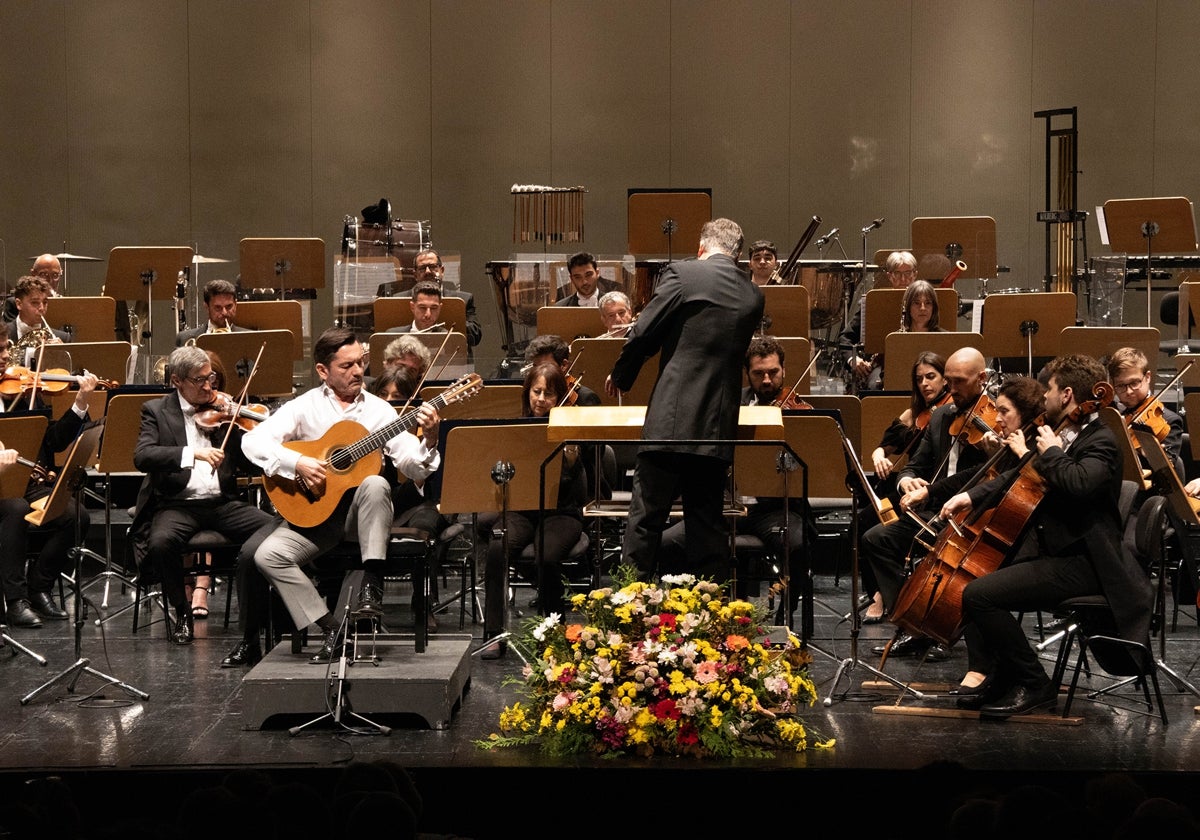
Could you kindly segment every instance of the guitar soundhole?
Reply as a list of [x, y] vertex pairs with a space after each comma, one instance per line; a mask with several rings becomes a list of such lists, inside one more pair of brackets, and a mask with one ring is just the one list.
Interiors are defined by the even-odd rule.
[[344, 471], [353, 465], [354, 461], [347, 453], [345, 448], [334, 450], [330, 455], [328, 461], [330, 468], [336, 471]]

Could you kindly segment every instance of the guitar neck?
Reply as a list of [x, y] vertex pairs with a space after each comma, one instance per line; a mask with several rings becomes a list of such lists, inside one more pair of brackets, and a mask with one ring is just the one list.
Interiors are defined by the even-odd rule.
[[[398, 435], [415, 427], [418, 422], [419, 409], [410, 409], [383, 427], [369, 434], [340, 452], [335, 457], [338, 466], [354, 462], [366, 455], [381, 448], [390, 440]], [[444, 394], [440, 394], [424, 403], [439, 410], [447, 404]]]

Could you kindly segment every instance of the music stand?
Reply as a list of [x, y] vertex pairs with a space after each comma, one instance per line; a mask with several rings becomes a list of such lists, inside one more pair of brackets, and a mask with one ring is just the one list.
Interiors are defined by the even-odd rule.
[[289, 396], [293, 393], [292, 366], [293, 334], [287, 330], [270, 330], [221, 333], [206, 333], [197, 337], [196, 346], [203, 350], [212, 351], [221, 359], [225, 372], [225, 391], [235, 397], [240, 394], [265, 342], [258, 370], [254, 373], [253, 394], [261, 396]]
[[[413, 321], [410, 296], [406, 295], [402, 297], [379, 297], [373, 302], [374, 330], [378, 332], [384, 332], [394, 327], [411, 325]], [[447, 331], [466, 333], [466, 304], [465, 299], [448, 295], [442, 296], [442, 306], [438, 321], [444, 324]]]
[[123, 384], [129, 381], [129, 373], [130, 359], [133, 353], [133, 345], [123, 341], [100, 341], [96, 342], [75, 342], [59, 345], [45, 345], [42, 368], [46, 370], [60, 368], [72, 371], [81, 371], [85, 369], [101, 378]]
[[[499, 591], [503, 594], [499, 628], [485, 628], [486, 632], [501, 631], [484, 640], [477, 652], [512, 635], [507, 629], [508, 578], [506, 513], [511, 510], [540, 509], [539, 478], [541, 465], [555, 447], [548, 439], [546, 423], [538, 422], [518, 425], [455, 426], [446, 435], [441, 498], [437, 507], [443, 515], [492, 512], [499, 513], [497, 529], [505, 543], [504, 562], [500, 570], [485, 570], [485, 575], [499, 571], [503, 577]], [[548, 495], [557, 500], [559, 471], [552, 471], [546, 478]], [[514, 647], [523, 660], [524, 655]]]
[[[906, 290], [901, 288], [880, 288], [867, 291], [862, 310], [862, 334], [863, 352], [868, 355], [884, 353], [886, 338], [890, 333], [899, 331], [902, 317], [903, 300]], [[935, 288], [935, 294], [938, 306], [940, 322], [943, 312], [954, 317], [949, 323], [953, 327], [957, 322], [959, 295], [956, 289]]]
[[1033, 357], [1038, 356], [1054, 357], [1059, 355], [1062, 329], [1074, 325], [1077, 301], [1074, 292], [1042, 292], [1034, 293], [991, 295], [984, 300], [981, 319], [981, 331], [985, 340], [986, 354], [992, 357], [1027, 357], [1028, 376], [1033, 376]]
[[764, 286], [759, 288], [764, 297], [764, 333], [776, 336], [808, 336], [810, 332], [811, 316], [810, 292], [808, 288], [802, 285], [789, 286]]
[[861, 398], [861, 434], [859, 451], [867, 458], [879, 444], [884, 433], [894, 420], [900, 416], [905, 410], [911, 407], [911, 395], [880, 391], [864, 394]]
[[[462, 419], [509, 420], [520, 418], [522, 413], [523, 398], [521, 385], [505, 384], [494, 384], [487, 382], [483, 390], [470, 400], [456, 404], [453, 419], [458, 420]], [[442, 392], [442, 388], [435, 386], [424, 386], [421, 391], [421, 396], [424, 401], [428, 401]]]
[[136, 337], [136, 344], [146, 346], [146, 379], [149, 380], [149, 358], [153, 333], [153, 300], [174, 300], [179, 273], [189, 271], [194, 253], [192, 247], [141, 247], [119, 246], [111, 249], [104, 286], [104, 294], [116, 300], [145, 300], [147, 310], [146, 325], [141, 336]]
[[685, 249], [697, 248], [703, 225], [712, 219], [712, 197], [710, 188], [681, 189], [631, 189], [627, 193], [627, 233], [629, 253], [643, 256], [665, 254], [673, 261], [676, 241], [684, 243]]
[[1105, 222], [1111, 249], [1115, 252], [1135, 253], [1144, 252], [1146, 257], [1146, 326], [1152, 326], [1151, 304], [1152, 288], [1152, 258], [1156, 248], [1159, 253], [1190, 253], [1198, 250], [1192, 204], [1186, 197], [1161, 197], [1132, 199], [1109, 199], [1103, 204]]
[[1087, 355], [1100, 359], [1123, 347], [1133, 347], [1142, 351], [1148, 360], [1155, 360], [1159, 351], [1160, 334], [1158, 329], [1153, 327], [1082, 327], [1073, 326], [1064, 328], [1061, 332], [1060, 346], [1069, 352]]
[[[806, 395], [810, 393], [812, 377], [815, 366], [808, 368], [813, 356], [809, 337], [786, 335], [777, 338], [786, 360], [785, 367], [790, 365], [792, 371], [803, 372], [803, 376], [798, 381], [790, 371], [783, 384], [784, 396], [795, 387], [795, 395]], [[749, 384], [747, 371], [743, 365], [742, 376], [743, 388]]]
[[239, 245], [240, 280], [243, 288], [270, 288], [278, 291], [280, 300], [285, 299], [285, 289], [322, 289], [325, 285], [324, 241], [319, 238], [243, 238]]
[[[0, 438], [3, 448], [14, 449], [27, 461], [36, 461], [48, 424], [48, 419], [43, 412], [21, 416], [0, 415]], [[0, 469], [0, 498], [24, 498], [32, 469], [20, 463]], [[18, 642], [5, 632], [4, 625], [0, 624], [0, 647], [11, 645], [15, 654], [19, 651], [29, 656], [43, 666], [47, 664], [46, 659]]]
[[625, 343], [624, 338], [584, 338], [571, 341], [571, 356], [575, 363], [573, 375], [598, 394], [602, 403], [606, 405], [647, 405], [658, 376], [659, 357], [658, 353], [646, 360], [630, 392], [616, 398], [609, 397], [604, 390], [604, 382], [611, 372]]
[[988, 355], [990, 351], [985, 349], [986, 339], [982, 333], [966, 332], [928, 333], [924, 332], [894, 332], [887, 335], [884, 344], [885, 360], [883, 382], [884, 390], [911, 392], [911, 377], [912, 363], [922, 352], [929, 350], [937, 353], [945, 359], [958, 350], [967, 347], [973, 347]]
[[251, 330], [260, 331], [286, 330], [292, 333], [293, 339], [292, 357], [294, 361], [304, 359], [303, 326], [303, 308], [298, 300], [284, 300], [282, 301], [243, 301], [238, 303], [236, 324]]
[[[87, 467], [94, 463], [100, 438], [105, 425], [103, 421], [84, 430], [72, 445], [67, 463], [49, 496], [35, 502], [32, 511], [24, 517], [32, 524], [39, 525], [45, 521], [50, 521], [64, 514], [69, 501], [74, 497], [82, 504], [80, 497], [84, 490]], [[83, 556], [88, 555], [97, 560], [101, 559], [79, 542], [70, 552], [75, 562], [74, 569], [75, 648], [76, 662], [19, 700], [21, 705], [26, 705], [40, 694], [61, 682], [67, 681], [67, 693], [74, 693], [77, 681], [84, 672], [143, 700], [149, 700], [149, 694], [110, 675], [91, 667], [90, 660], [82, 656], [82, 635], [84, 598], [79, 584]]]
[[595, 338], [604, 336], [606, 331], [600, 318], [599, 309], [595, 307], [543, 306], [537, 310], [537, 335], [558, 335], [569, 343], [578, 338]]
[[60, 297], [48, 298], [44, 319], [52, 328], [62, 330], [69, 334], [72, 342], [112, 342], [115, 338], [115, 320], [116, 302], [114, 298], [109, 296], [79, 297]]
[[[912, 219], [911, 228], [912, 253], [917, 258], [918, 266], [927, 265], [932, 259], [945, 258], [951, 268], [958, 259], [967, 264], [966, 276], [981, 279], [985, 298], [987, 280], [997, 276], [997, 243], [995, 218], [985, 216], [964, 216], [960, 217], [920, 217]], [[945, 265], [941, 260], [937, 260], [937, 265]]]
[[381, 375], [385, 368], [384, 359], [386, 348], [394, 341], [405, 336], [411, 336], [428, 349], [433, 356], [426, 381], [453, 379], [474, 371], [474, 366], [468, 363], [468, 346], [466, 336], [460, 332], [446, 333], [396, 333], [378, 332], [371, 335], [368, 341], [369, 370], [373, 376]]

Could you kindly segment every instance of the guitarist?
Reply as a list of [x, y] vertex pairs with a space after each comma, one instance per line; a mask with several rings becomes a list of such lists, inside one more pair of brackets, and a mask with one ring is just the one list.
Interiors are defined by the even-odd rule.
[[[298, 629], [314, 623], [322, 630], [324, 644], [312, 661], [320, 664], [334, 659], [339, 648], [339, 624], [302, 567], [346, 539], [359, 542], [365, 573], [355, 609], [360, 613], [382, 614], [382, 574], [393, 516], [391, 489], [383, 475], [371, 475], [356, 487], [343, 488], [344, 495], [333, 514], [323, 522], [306, 528], [283, 522], [263, 542], [254, 556], [258, 568], [279, 593]], [[316, 497], [334, 491], [336, 474], [327, 474], [327, 463], [284, 446], [287, 441], [314, 441], [322, 438], [337, 422], [349, 420], [358, 423], [368, 434], [397, 420], [395, 408], [362, 388], [367, 351], [351, 329], [336, 327], [325, 330], [317, 339], [312, 350], [316, 371], [323, 384], [289, 401], [243, 437], [243, 454], [267, 475], [299, 482]], [[417, 414], [423, 437], [401, 432], [382, 447], [398, 471], [416, 482], [426, 479], [440, 467], [437, 447], [440, 419], [434, 406], [423, 404]]]

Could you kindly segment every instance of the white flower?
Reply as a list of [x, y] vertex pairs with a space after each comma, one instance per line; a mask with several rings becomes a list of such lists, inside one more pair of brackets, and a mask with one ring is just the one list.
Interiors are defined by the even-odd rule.
[[623, 590], [613, 593], [610, 599], [611, 603], [618, 606], [629, 603], [634, 599], [634, 595], [631, 593]]
[[697, 581], [694, 575], [684, 573], [677, 575], [665, 575], [660, 578], [662, 582], [671, 586], [690, 587]]
[[551, 613], [532, 631], [532, 635], [537, 641], [541, 642], [545, 640], [546, 634], [558, 624], [561, 616], [557, 613]]

